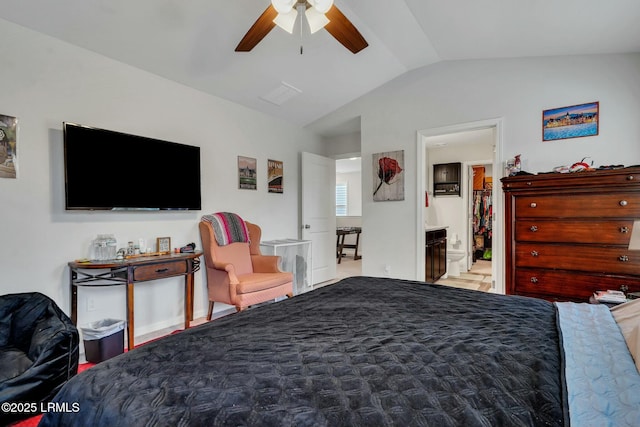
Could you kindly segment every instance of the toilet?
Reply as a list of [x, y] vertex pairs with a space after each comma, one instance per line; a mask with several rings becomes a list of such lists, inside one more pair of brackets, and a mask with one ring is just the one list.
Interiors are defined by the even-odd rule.
[[466, 255], [464, 249], [459, 249], [461, 242], [457, 234], [454, 234], [450, 237], [448, 237], [447, 253], [446, 262], [447, 276], [456, 277], [460, 277], [460, 262]]

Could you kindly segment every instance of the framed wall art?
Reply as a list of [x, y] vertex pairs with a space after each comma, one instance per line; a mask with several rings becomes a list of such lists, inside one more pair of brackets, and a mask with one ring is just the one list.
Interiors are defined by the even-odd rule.
[[268, 183], [268, 193], [283, 193], [283, 162], [275, 160], [268, 159], [267, 163]]
[[594, 136], [599, 134], [599, 101], [583, 104], [544, 110], [542, 114], [542, 127], [543, 141], [549, 141], [563, 139]]
[[238, 169], [239, 189], [257, 190], [257, 161], [255, 158], [251, 158], [242, 156], [238, 156]]
[[0, 115], [0, 178], [11, 178], [15, 179], [17, 176], [17, 159], [16, 155], [17, 151], [17, 118], [15, 117], [4, 115]]
[[373, 154], [373, 201], [397, 201], [404, 200], [404, 174], [402, 173], [404, 162], [404, 150], [379, 153]]

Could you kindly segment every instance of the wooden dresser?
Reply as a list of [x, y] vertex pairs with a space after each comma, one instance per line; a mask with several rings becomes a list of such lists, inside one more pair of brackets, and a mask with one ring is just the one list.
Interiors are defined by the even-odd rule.
[[502, 179], [505, 196], [506, 294], [526, 295], [553, 300], [586, 302], [595, 290], [613, 289], [627, 291], [640, 291], [640, 251], [629, 251], [628, 247], [634, 220], [640, 220], [640, 166], [617, 170], [507, 177]]

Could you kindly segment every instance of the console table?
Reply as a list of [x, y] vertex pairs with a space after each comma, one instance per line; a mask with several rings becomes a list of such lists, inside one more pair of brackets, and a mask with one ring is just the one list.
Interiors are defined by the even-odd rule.
[[[77, 294], [79, 286], [113, 286], [126, 285], [126, 298], [127, 306], [126, 321], [128, 350], [134, 348], [134, 283], [185, 275], [185, 329], [189, 328], [193, 315], [194, 273], [199, 270], [201, 251], [192, 253], [184, 253], [155, 256], [143, 256], [121, 260], [94, 261], [84, 262], [76, 261], [68, 263], [71, 271], [70, 280], [71, 304], [71, 320], [77, 325]], [[108, 270], [99, 273], [93, 270]]]

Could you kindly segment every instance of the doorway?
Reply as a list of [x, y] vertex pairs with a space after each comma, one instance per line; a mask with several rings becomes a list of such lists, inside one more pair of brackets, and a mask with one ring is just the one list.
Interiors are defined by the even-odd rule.
[[[361, 158], [359, 153], [355, 154], [337, 156], [336, 163], [336, 228], [362, 228], [362, 187]], [[342, 255], [337, 262], [337, 279], [361, 275], [362, 271], [361, 262], [362, 250], [360, 234], [348, 234], [342, 237], [347, 247], [343, 248]], [[357, 250], [353, 246], [357, 244]]]
[[[418, 156], [418, 200], [437, 200], [429, 187], [433, 179], [431, 169], [438, 149], [442, 149], [443, 144], [451, 143], [454, 154], [457, 149], [458, 156], [467, 155], [477, 142], [475, 138], [482, 134], [490, 133], [492, 149], [485, 162], [494, 170], [492, 179], [496, 181], [501, 177], [502, 151], [502, 119], [493, 119], [484, 121], [461, 124], [439, 128], [425, 129], [418, 132], [417, 150]], [[491, 250], [491, 292], [504, 293], [504, 266], [502, 245], [495, 243], [503, 241], [503, 209], [501, 201], [502, 193], [499, 185], [493, 185], [491, 196], [492, 207], [489, 219], [493, 244]], [[465, 203], [460, 197], [457, 201], [449, 200], [449, 203], [458, 203], [461, 207], [456, 218], [457, 222], [456, 230], [447, 230], [464, 237], [463, 247], [472, 248], [473, 238], [471, 226], [473, 213], [466, 206], [472, 206], [471, 202]], [[423, 230], [426, 224], [444, 226], [444, 218], [427, 211], [424, 203], [419, 203], [417, 230]], [[425, 261], [425, 233], [419, 233], [417, 252], [418, 256], [416, 272], [418, 278], [423, 276]], [[484, 163], [482, 156], [475, 159], [468, 157], [464, 160], [457, 159], [464, 163], [462, 182], [466, 183], [471, 178], [467, 167], [475, 163]], [[466, 185], [468, 197], [473, 197], [470, 185]], [[474, 253], [469, 250], [467, 256], [472, 257]], [[463, 142], [453, 143], [456, 138]], [[450, 157], [448, 161], [457, 161]]]

